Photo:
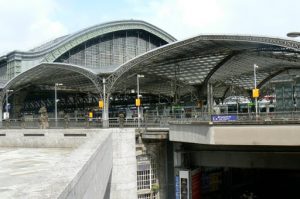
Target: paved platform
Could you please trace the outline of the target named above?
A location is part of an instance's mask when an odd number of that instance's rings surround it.
[[[33,130],[29,129],[19,130],[11,130],[5,129],[0,132],[0,164],[0,198],[27,199],[53,199],[57,198],[61,199],[100,198],[104,198],[110,179],[113,162],[113,157],[112,134],[109,130],[89,129],[39,129]]]
[[[73,148],[0,148],[0,198],[27,198],[27,194],[37,191],[36,189],[40,187],[41,184],[45,183],[45,176],[49,176],[56,164],[60,162],[72,152]]]

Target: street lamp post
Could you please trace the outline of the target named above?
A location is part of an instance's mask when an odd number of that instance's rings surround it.
[[[141,75],[137,74],[137,99],[140,99],[141,95],[140,96],[139,85],[139,78],[145,77],[143,76],[145,75]],[[138,111],[138,129],[140,129],[140,106],[136,107],[139,109],[137,109]]]
[[[9,92],[13,92],[13,90],[6,90],[6,104],[5,108],[6,112],[6,117],[9,117],[9,113],[8,115],[9,111],[9,107],[7,106],[9,106],[8,99],[9,95],[8,97],[9,93]],[[6,118],[4,119],[8,119],[10,118]]]
[[[258,69],[258,65],[254,64],[254,88],[257,89],[256,72],[257,67]],[[256,120],[258,117],[258,100],[256,96],[255,98],[255,110]]]
[[[103,78],[103,103],[102,118],[103,126],[104,128],[108,128],[109,127],[108,112],[108,107],[106,103],[107,103],[106,98],[106,80],[107,79]]]
[[[55,83],[55,88],[54,86],[55,92],[55,124],[57,127],[57,101],[58,103],[57,96],[57,88],[58,86],[62,86],[64,84],[60,83]]]

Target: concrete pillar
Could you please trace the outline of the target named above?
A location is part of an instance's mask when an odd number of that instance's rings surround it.
[[[113,133],[113,165],[111,182],[110,187],[111,187],[110,192],[110,199],[137,199],[137,169],[136,152],[135,133],[134,129],[116,128],[117,129],[112,129]]]
[[[167,169],[166,173],[167,177],[167,186],[168,184],[167,191],[167,199],[174,199],[175,197],[175,179],[174,162],[174,153],[175,155],[174,149],[173,142],[169,142],[168,140],[167,145],[167,151],[166,149],[167,155],[167,161],[166,165]]]

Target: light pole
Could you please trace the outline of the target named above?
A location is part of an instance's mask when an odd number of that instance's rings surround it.
[[[143,76],[145,75],[141,75],[137,74],[137,99],[139,100],[141,96],[139,92],[139,78],[145,77]],[[140,129],[140,106],[138,106],[138,129]]]
[[[57,101],[58,103],[57,96],[57,88],[58,86],[62,86],[64,84],[60,83],[55,83],[55,88],[54,86],[55,92],[55,123],[57,127]]]
[[[5,105],[6,114],[5,112],[6,115],[4,119],[9,119],[9,108],[8,105],[9,107],[8,99],[9,95],[8,97],[9,92],[13,92],[13,90],[6,90],[6,107]]]
[[[106,80],[107,79],[103,78],[103,103],[102,118],[103,122],[102,120],[103,126],[104,128],[108,128],[109,127],[108,112],[108,107],[106,103],[107,103],[106,98]]]
[[[254,89],[257,89],[256,72],[257,67],[258,69],[258,65],[254,64]],[[256,120],[258,117],[258,101],[256,96],[255,98],[255,110]]]

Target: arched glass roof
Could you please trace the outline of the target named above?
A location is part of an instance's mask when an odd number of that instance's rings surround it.
[[[92,71],[82,67],[74,65],[57,63],[43,63],[22,73],[17,76],[4,84],[2,88],[3,91],[10,89],[17,91],[24,88],[29,86],[36,85],[50,88],[54,87],[55,83],[62,83],[65,89],[70,89],[75,91],[90,92],[100,94],[102,90],[102,80]]]
[[[204,89],[208,82],[213,83],[215,92],[214,93],[215,97],[222,97],[230,85],[234,86],[247,90],[252,89],[254,84],[253,69],[254,64],[258,64],[257,76],[257,80],[259,87],[271,79],[281,75],[289,71],[298,71],[300,68],[300,57],[299,55],[300,43],[295,41],[277,38],[250,36],[228,35],[202,35],[185,40],[176,42],[151,51],[140,56],[122,65],[108,77],[108,87],[111,91],[115,91],[119,89],[124,89],[125,81],[127,89],[134,88],[136,84],[133,79],[127,77],[134,77],[134,74],[143,74],[145,77],[141,84],[141,88],[149,88],[157,93],[162,93],[167,89],[162,89],[164,84],[169,86],[169,91],[173,89],[174,85],[181,85],[181,94],[195,90],[201,91],[201,88]],[[153,84],[149,84],[152,80]]]

